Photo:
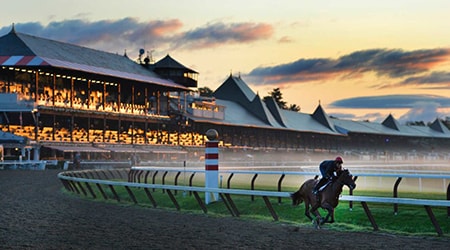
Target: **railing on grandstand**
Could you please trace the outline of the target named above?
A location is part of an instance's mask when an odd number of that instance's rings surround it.
[[[83,143],[87,142],[102,143],[115,143],[138,144],[142,145],[147,144],[155,145],[160,144],[167,144],[183,146],[200,146],[204,145],[204,135],[195,132],[183,133],[171,133],[163,130],[159,131],[155,130],[150,130],[146,132],[141,129],[129,129],[120,133],[114,130],[106,130],[92,129],[86,130],[83,128],[73,130],[72,135],[67,128],[54,129],[51,127],[40,127],[38,133],[38,140],[45,142],[78,142]],[[5,132],[9,131],[16,135],[26,137],[34,140],[36,134],[34,126],[9,125],[9,129],[6,125],[0,125],[0,129]]]

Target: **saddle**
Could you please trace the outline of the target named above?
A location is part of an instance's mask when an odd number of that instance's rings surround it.
[[[319,193],[324,190],[327,186],[333,182],[334,181],[330,180],[328,181],[322,186],[318,189]]]

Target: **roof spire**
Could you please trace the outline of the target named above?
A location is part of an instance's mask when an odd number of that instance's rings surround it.
[[[12,23],[12,28],[10,32],[11,33],[16,33],[15,29],[15,25],[16,24]]]

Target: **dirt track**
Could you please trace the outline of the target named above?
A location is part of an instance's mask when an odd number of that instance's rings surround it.
[[[62,185],[56,177],[58,170],[32,171],[0,170],[0,248],[5,249],[164,249],[172,248],[181,249],[320,249],[328,248],[341,249],[449,249],[450,243],[449,238],[427,237],[404,237],[375,233],[346,233],[324,230],[317,231],[311,227],[298,227],[271,222],[249,221],[231,217],[217,218],[201,214],[188,214],[180,212],[120,205],[109,203],[94,202],[67,195],[61,192]]]

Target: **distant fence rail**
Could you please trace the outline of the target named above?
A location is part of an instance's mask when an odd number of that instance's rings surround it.
[[[7,160],[3,161],[0,161],[0,170],[7,169],[18,169],[37,170],[43,170],[45,169],[46,161],[23,160],[22,160]]]

